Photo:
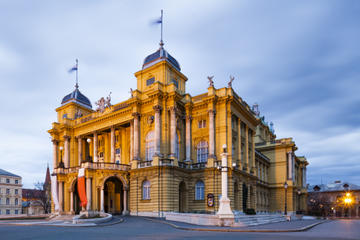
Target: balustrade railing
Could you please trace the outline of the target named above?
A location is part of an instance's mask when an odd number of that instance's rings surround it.
[[[139,162],[138,164],[138,168],[141,168],[148,167],[152,166],[152,161],[145,161],[143,162]]]

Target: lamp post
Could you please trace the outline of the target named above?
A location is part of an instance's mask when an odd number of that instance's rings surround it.
[[[297,190],[298,198],[298,209],[296,210],[300,211],[300,206],[301,206],[300,202],[301,198],[300,199],[301,191],[300,189]]]
[[[64,164],[62,160],[62,156],[63,146],[61,146],[59,147],[60,151],[60,159],[59,166],[60,168],[64,168]]]
[[[86,154],[86,158],[88,159],[84,160],[88,162],[90,159],[90,147],[91,139],[90,138],[86,138],[88,139],[86,140],[88,144],[87,148],[87,152],[84,154]]]
[[[285,195],[285,202],[284,211],[284,215],[287,215],[287,190],[288,186],[287,182],[284,183]]]

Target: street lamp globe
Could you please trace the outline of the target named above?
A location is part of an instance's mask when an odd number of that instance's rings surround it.
[[[287,189],[288,187],[288,185],[286,181],[284,184],[284,188]]]
[[[63,148],[61,145],[59,148],[62,152]]]
[[[87,138],[87,142],[90,143],[91,141],[91,139],[89,138]]]

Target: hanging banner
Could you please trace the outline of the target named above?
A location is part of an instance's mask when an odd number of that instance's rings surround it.
[[[54,204],[55,211],[58,211],[59,209],[58,193],[57,182],[57,176],[55,175],[53,176],[51,176],[51,186],[52,200]]]
[[[85,170],[84,168],[80,168],[78,174],[78,194],[80,198],[80,206],[84,207],[85,208],[87,204],[86,190],[85,181]]]

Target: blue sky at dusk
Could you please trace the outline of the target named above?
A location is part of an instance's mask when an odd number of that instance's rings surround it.
[[[26,1],[0,0],[0,79],[1,83],[0,132],[0,168],[23,176],[24,187],[33,187],[33,183],[44,180],[47,163],[52,164],[52,143],[47,131],[56,119],[55,108],[60,106],[62,98],[74,89],[75,79],[67,70],[79,59],[79,83],[81,92],[93,102],[112,92],[112,102],[116,103],[130,98],[129,89],[136,88],[135,72],[141,69],[144,58],[158,49],[161,28],[148,24],[160,15],[160,9],[164,9],[164,48],[180,62],[182,71],[188,78],[187,91],[193,96],[207,91],[207,76],[214,75],[215,88],[226,87],[230,75],[236,76],[232,88],[250,105],[257,102],[266,121],[272,121],[278,138],[293,137],[298,147],[297,155],[305,155],[310,163],[308,167],[308,182],[312,184],[339,180],[348,181],[360,185],[360,110],[360,27],[360,1],[343,0],[323,1],[270,1],[264,0],[232,1]]]

